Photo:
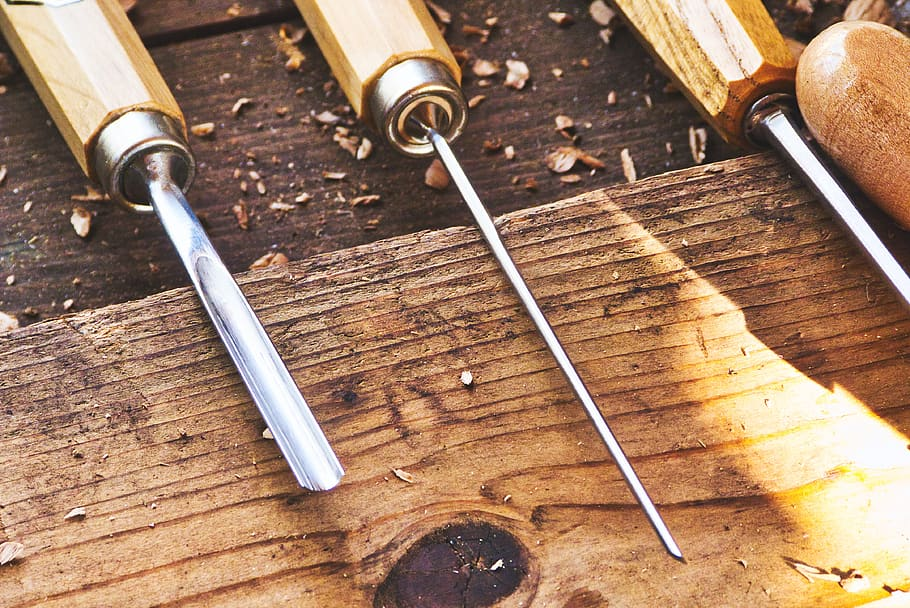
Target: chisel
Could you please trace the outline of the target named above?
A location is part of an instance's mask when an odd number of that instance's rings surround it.
[[[217,254],[183,194],[193,179],[195,162],[186,141],[184,119],[172,95],[117,0],[64,0],[17,2],[0,0],[0,28],[85,174],[101,185],[111,199],[136,212],[156,214],[184,265],[199,296],[227,350],[299,484],[312,490],[327,490],[338,484],[343,473],[340,463],[275,348],[237,284]]]
[[[683,560],[682,553],[567,354],[532,294],[499,235],[493,220],[470,183],[447,142],[458,136],[466,123],[467,105],[459,86],[461,74],[459,67],[422,0],[296,0],[297,5],[353,108],[364,121],[376,129],[393,148],[406,155],[417,157],[438,154],[468,206],[485,240],[585,410],[633,494],[668,552],[677,559]]]
[[[614,4],[646,47],[665,68],[679,87],[705,118],[727,141],[747,147],[767,145],[777,150],[794,168],[881,273],[905,306],[910,307],[910,278],[801,134],[797,123],[798,109],[793,95],[796,61],[771,17],[759,0],[614,0]]]

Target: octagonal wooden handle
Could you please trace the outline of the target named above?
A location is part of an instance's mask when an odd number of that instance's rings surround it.
[[[369,122],[369,101],[374,83],[391,67],[407,59],[417,58],[430,59],[442,63],[459,82],[461,73],[457,62],[425,5],[424,0],[294,0],[356,114]]]
[[[728,141],[748,147],[744,131],[744,119],[751,105],[766,94],[778,92],[792,93],[796,63],[786,43],[760,0],[613,0],[631,27],[648,49],[664,67],[709,123]]]
[[[83,170],[91,177],[95,177],[91,164],[91,151],[99,132],[109,123],[130,110],[150,110],[165,114],[184,126],[183,118],[175,100],[117,0],[81,0],[58,6],[46,4],[13,4],[0,0],[0,29],[5,37]]]

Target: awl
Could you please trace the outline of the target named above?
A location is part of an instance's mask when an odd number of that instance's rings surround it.
[[[218,256],[183,194],[192,181],[195,163],[186,141],[184,119],[173,97],[117,0],[59,0],[25,4],[0,1],[0,28],[86,175],[103,186],[110,198],[132,210],[157,215],[183,263],[202,302],[251,395],[300,485],[313,490],[326,490],[337,485],[344,471],[277,351],[235,281]]]
[[[797,122],[798,109],[793,96],[796,61],[769,14],[759,0],[614,0],[615,5],[647,48],[664,67],[703,116],[726,140],[747,147],[769,145],[786,158],[889,283],[905,306],[910,307],[910,278],[801,134]]]
[[[461,71],[422,0],[296,0],[297,5],[352,106],[361,118],[380,132],[395,149],[408,156],[425,156],[437,153],[464,198],[484,238],[609,451],[627,484],[668,552],[677,559],[683,559],[682,553],[562,345],[541,310],[499,235],[493,220],[462,170],[447,141],[458,136],[466,122],[467,106],[459,85]]]

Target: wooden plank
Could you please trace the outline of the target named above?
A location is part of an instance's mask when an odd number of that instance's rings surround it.
[[[671,605],[852,606],[910,586],[910,523],[905,515],[910,493],[910,389],[906,382],[910,319],[815,203],[770,156],[764,155],[673,173],[510,214],[500,222],[521,267],[690,561],[681,565],[666,556],[474,230],[460,227],[403,236],[244,275],[240,279],[348,470],[340,488],[316,495],[298,489],[231,368],[192,293],[183,289],[30,326],[0,338],[0,445],[2,538],[25,543],[25,556],[0,570],[0,598],[15,606],[129,605],[134,606],[411,605],[419,593],[431,593],[441,605],[494,606],[496,589],[517,588],[497,605],[610,606]],[[851,594],[831,581],[808,582],[786,563],[789,558],[828,570],[857,568],[871,586]],[[62,520],[74,506],[86,507],[83,520]],[[459,381],[464,369],[475,375],[472,389]],[[394,467],[414,475],[412,484],[395,477]]]

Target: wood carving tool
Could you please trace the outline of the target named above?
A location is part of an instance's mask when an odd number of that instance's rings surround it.
[[[799,60],[796,77],[796,96],[807,128],[821,147],[866,194],[905,229],[910,229],[910,79],[910,38],[895,29],[879,23],[863,21],[848,21],[830,26],[809,43]]]
[[[793,95],[796,61],[771,17],[759,0],[614,0],[614,4],[646,47],[674,79],[679,87],[711,125],[728,141],[747,147],[767,145],[777,150],[790,163],[885,278],[905,306],[910,307],[910,278],[801,134],[797,123],[798,109]]]
[[[183,195],[193,179],[195,162],[186,141],[184,119],[172,95],[117,0],[65,0],[17,2],[2,0],[0,4],[0,28],[86,175],[100,183],[110,198],[138,213],[156,213],[184,265],[201,300],[236,367],[299,483],[312,490],[325,490],[336,486],[343,474],[341,465],[262,325],[212,245]]]
[[[353,108],[364,121],[379,131],[393,148],[408,156],[425,156],[437,153],[465,200],[485,240],[585,410],[636,499],[667,550],[673,557],[683,560],[682,553],[567,354],[532,294],[499,235],[493,220],[467,178],[447,142],[460,134],[466,121],[467,105],[459,85],[461,74],[459,67],[422,0],[296,0],[297,5]]]

